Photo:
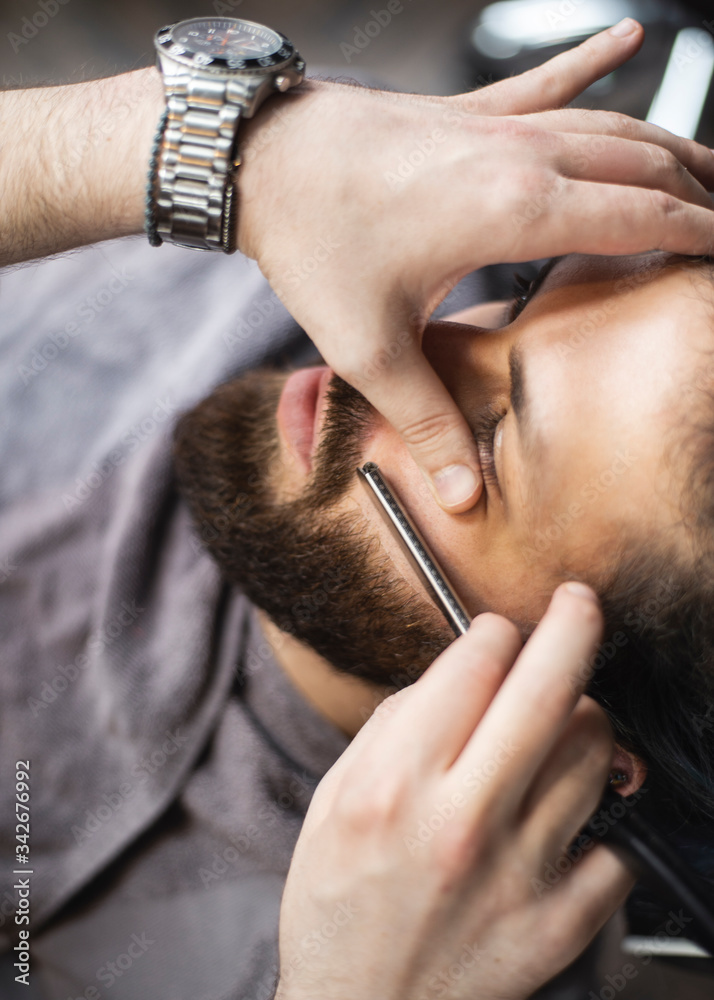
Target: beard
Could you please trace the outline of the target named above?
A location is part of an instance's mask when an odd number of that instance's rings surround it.
[[[414,682],[453,639],[453,633],[434,606],[414,594],[383,551],[373,526],[357,511],[339,514],[333,509],[354,482],[374,410],[363,396],[334,374],[325,397],[326,410],[321,438],[306,485],[299,497],[282,502],[276,495],[275,482],[280,460],[276,413],[286,374],[258,369],[224,384],[180,419],[175,433],[174,456],[179,487],[188,504],[201,541],[215,559],[225,580],[241,589],[281,629],[315,651],[340,672],[380,685],[404,686]]]

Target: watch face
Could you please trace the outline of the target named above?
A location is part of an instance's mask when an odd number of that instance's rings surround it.
[[[259,70],[271,68],[284,62],[293,55],[294,49],[290,42],[281,34],[257,23],[229,18],[187,20],[163,29],[156,36],[157,46],[171,57],[194,66],[209,69]]]

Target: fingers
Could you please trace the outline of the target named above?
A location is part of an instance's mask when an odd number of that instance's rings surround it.
[[[445,510],[455,513],[469,509],[477,502],[483,487],[478,450],[472,433],[453,399],[422,352],[420,345],[414,342],[402,351],[398,361],[391,364],[368,381],[360,377],[353,382],[368,400],[399,432],[437,500]],[[348,382],[353,379],[337,370]]]
[[[513,815],[518,813],[532,783],[566,726],[586,682],[588,673],[586,666],[601,636],[602,617],[595,595],[585,585],[568,583],[557,589],[546,613],[522,651],[464,750],[452,768],[452,779],[455,788],[474,785],[474,775],[487,774],[487,767],[498,774],[498,780],[481,781],[474,809],[480,813],[491,810],[495,816]]]
[[[680,137],[658,126],[617,113],[580,109],[565,109],[520,116],[519,121],[550,132],[585,134],[592,136],[610,136],[659,146],[673,154],[679,162],[708,190],[714,190],[714,156],[708,148],[692,140]]]
[[[613,757],[614,745],[610,724],[603,710],[590,698],[582,695],[561,736],[532,785],[524,802],[522,813],[525,819],[525,842],[544,846],[547,856],[562,855],[594,812],[600,800]]]
[[[563,942],[573,951],[563,954],[563,965],[567,964],[577,956],[587,942],[591,941],[604,925],[625,902],[637,881],[622,861],[604,845],[597,844],[584,854],[557,878],[548,875],[554,869],[544,869],[543,878],[532,879],[531,884],[538,901],[540,921],[549,928],[554,940]]]
[[[578,46],[551,59],[541,66],[513,78],[495,83],[470,95],[461,95],[459,102],[461,106],[480,114],[522,114],[565,106],[595,81],[610,73],[634,55],[641,46],[644,36],[643,27],[629,17],[614,27],[593,36]]]
[[[666,192],[678,199],[712,209],[712,201],[706,190],[670,151],[649,143],[633,142],[615,137],[570,135],[566,133],[549,133],[548,142],[561,147],[557,158],[563,174],[577,179],[642,187]],[[708,155],[714,166],[714,156]],[[710,177],[714,183],[714,168]]]
[[[434,662],[419,680],[412,686],[411,695],[400,711],[398,732],[396,727],[393,736],[399,740],[402,735],[419,733],[418,754],[428,771],[448,769],[461,752],[481,720],[521,649],[522,641],[518,629],[508,619],[487,612],[474,619],[467,634],[456,639]]]
[[[693,255],[709,255],[714,249],[714,214],[711,209],[687,203],[665,192],[634,187],[575,180],[562,181],[552,199],[552,208],[522,228],[518,244],[513,249],[512,260],[531,259],[569,253],[618,254],[632,254],[656,250]]]

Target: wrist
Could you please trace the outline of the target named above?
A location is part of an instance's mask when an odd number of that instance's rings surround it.
[[[302,147],[307,144],[306,131],[311,106],[323,91],[334,85],[327,82],[307,79],[283,95],[273,97],[266,101],[252,118],[246,120],[240,125],[238,150],[241,160],[234,179],[238,198],[236,244],[241,253],[261,262],[264,235],[271,224],[271,218],[278,218],[281,214],[280,203],[287,197],[299,197],[299,185],[296,181]],[[273,206],[277,213],[270,212]]]
[[[164,89],[160,74],[154,66],[96,82],[96,108],[89,128],[85,128],[83,172],[90,178],[87,190],[89,195],[85,205],[77,204],[78,219],[84,217],[82,242],[139,234],[143,232],[147,179],[152,145],[160,117],[165,107]],[[71,128],[67,125],[65,134],[71,134]]]

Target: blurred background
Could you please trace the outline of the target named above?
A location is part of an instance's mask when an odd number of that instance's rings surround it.
[[[1,0],[0,7],[0,78],[3,88],[75,81],[114,73],[153,62],[152,36],[159,26],[189,17],[238,16],[265,22],[291,37],[307,60],[308,67],[347,77],[367,73],[388,87],[416,92],[440,94],[456,93],[519,72],[629,14],[644,23],[648,33],[641,53],[627,66],[586,92],[578,103],[585,106],[610,108],[653,120],[681,134],[690,132],[713,146],[711,84],[714,61],[714,2],[710,0],[505,0],[487,5],[479,0],[169,0],[124,0],[120,3],[104,3],[97,0]]]

